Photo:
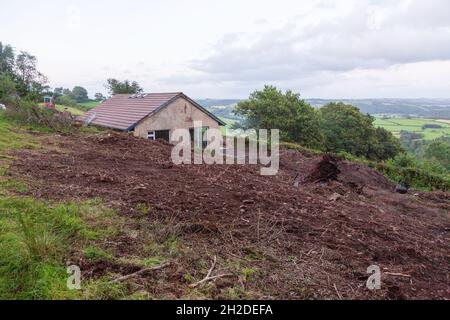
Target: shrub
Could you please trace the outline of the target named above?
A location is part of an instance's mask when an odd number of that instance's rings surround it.
[[[16,86],[13,80],[7,75],[0,75],[0,103],[10,103],[16,93]]]
[[[77,102],[69,96],[67,95],[63,95],[56,98],[56,103],[59,104],[70,107],[77,107]]]
[[[395,166],[403,168],[415,167],[419,164],[418,163],[417,159],[412,155],[408,153],[402,153],[387,162],[389,164],[393,166]]]
[[[376,170],[385,175],[393,181],[396,182],[402,181],[407,183],[412,187],[427,190],[437,190],[450,191],[450,178],[446,173],[445,175],[441,174],[434,173],[417,167],[399,167],[388,164],[380,163],[376,165]]]
[[[9,106],[5,112],[5,116],[10,119],[19,123],[35,127],[38,129],[50,129],[51,131],[62,132],[70,132],[76,128],[72,125],[73,120],[70,115],[66,115],[58,111],[46,108],[37,107],[34,102],[23,100],[18,100]]]

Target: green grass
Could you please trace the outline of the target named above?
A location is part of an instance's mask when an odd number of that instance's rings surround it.
[[[39,146],[31,134],[24,132],[18,124],[5,118],[0,111],[0,274],[0,299],[109,299],[124,298],[128,292],[123,284],[112,284],[104,279],[82,279],[81,290],[71,290],[66,286],[69,275],[66,269],[68,261],[79,256],[83,253],[94,260],[109,257],[102,249],[96,247],[95,243],[116,234],[121,226],[122,221],[113,210],[107,208],[98,200],[59,203],[42,201],[16,194],[27,191],[28,187],[25,183],[12,179],[8,174],[8,164],[13,158],[8,155],[11,150]]]
[[[101,103],[98,101],[90,101],[88,102],[78,103],[78,105],[81,109],[86,110],[86,111],[91,109],[99,105]]]
[[[57,104],[55,107],[56,109],[57,110],[61,112],[65,111],[66,107],[68,112],[69,111],[72,115],[78,116],[79,115],[83,115],[84,113],[84,111],[74,107],[70,107],[62,105]],[[38,105],[44,108],[44,104],[42,103]]]
[[[109,261],[113,259],[113,257],[111,253],[104,250],[100,248],[90,245],[84,249],[84,255],[88,260],[95,261]]]
[[[3,158],[9,158],[4,151],[25,148],[32,148],[37,146],[32,136],[28,134],[19,132],[17,128],[11,124],[11,122],[6,119],[2,111],[0,111],[0,160]]]
[[[94,280],[82,279],[81,290],[70,290],[67,286],[68,274],[66,268],[66,262],[77,256],[84,246],[83,252],[86,259],[94,261],[113,259],[111,254],[91,244],[97,239],[105,236],[104,230],[107,225],[111,225],[111,210],[106,208],[97,201],[58,203],[51,203],[26,197],[8,196],[0,196],[0,299],[71,299],[94,298],[122,298],[125,293],[120,285],[110,284],[104,279]],[[116,215],[114,220],[121,221]],[[90,219],[96,223],[88,223]]]
[[[73,107],[68,107],[61,105],[56,105],[56,108],[57,110],[63,112],[67,107],[67,111],[68,111],[73,115],[77,116],[79,115],[83,115],[84,113],[85,112],[81,110]]]
[[[389,131],[394,133],[398,133],[402,131],[406,131],[420,133],[422,134],[424,140],[432,140],[438,138],[442,136],[450,135],[450,124],[445,123],[430,119],[415,119],[391,118],[387,119],[383,118],[377,118],[374,124],[377,126],[382,127]],[[441,126],[443,128],[429,129],[423,129],[423,126],[427,124],[436,124]]]
[[[61,204],[54,206],[29,198],[21,197],[0,197],[0,299],[44,299],[77,298],[77,292],[68,289],[66,285],[67,275],[63,257],[67,256],[71,251],[71,242],[81,237],[84,226],[79,214],[78,207],[72,204],[66,205]]]

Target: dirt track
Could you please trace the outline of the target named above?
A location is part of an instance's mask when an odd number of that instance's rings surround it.
[[[260,177],[258,166],[209,166],[205,165],[173,166],[170,160],[170,146],[162,143],[139,140],[125,135],[113,133],[109,135],[85,137],[78,136],[41,137],[51,147],[45,151],[33,150],[20,151],[18,159],[11,168],[14,174],[30,182],[33,196],[48,199],[83,199],[99,197],[132,220],[142,216],[137,207],[144,205],[149,208],[148,219],[165,221],[178,227],[178,236],[197,253],[195,260],[204,262],[197,264],[186,258],[180,258],[176,267],[165,272],[160,279],[148,278],[148,285],[164,282],[163,288],[156,292],[178,298],[186,292],[187,286],[177,274],[189,272],[201,280],[211,256],[217,255],[219,268],[227,269],[229,261],[251,260],[252,266],[258,270],[252,281],[241,284],[239,276],[218,280],[210,297],[220,298],[224,288],[241,285],[256,298],[281,298],[285,299],[326,298],[360,299],[449,298],[450,206],[449,194],[420,192],[401,195],[393,192],[393,185],[378,173],[361,165],[340,162],[338,180],[325,183],[301,183],[296,188],[293,183],[297,174],[300,181],[308,176],[321,158],[304,156],[295,151],[281,150],[280,173],[274,177]],[[371,265],[379,265],[382,270],[382,290],[370,291],[364,286],[368,275],[365,270]],[[139,241],[125,236],[117,240],[114,252],[126,255],[138,254],[141,249]],[[95,271],[105,274],[113,267],[106,264]],[[146,232],[145,226],[136,227],[138,232]]]

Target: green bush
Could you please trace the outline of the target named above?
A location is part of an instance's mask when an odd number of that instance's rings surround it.
[[[387,176],[391,180],[395,182],[399,182],[401,181],[405,182],[414,188],[422,189],[427,190],[437,190],[450,191],[450,178],[448,174],[443,174],[427,171],[429,170],[418,167],[401,167],[395,166],[391,164],[380,163],[376,165],[376,170]]]
[[[76,129],[72,124],[72,120],[70,116],[67,116],[53,109],[39,107],[34,102],[25,100],[18,100],[14,103],[9,105],[7,109],[4,113],[5,117],[20,124],[31,126],[35,129],[39,130],[61,132],[70,132]]]
[[[77,102],[68,95],[63,95],[56,98],[56,103],[62,105],[70,107],[78,107]]]
[[[16,94],[16,85],[12,79],[7,75],[6,74],[2,74],[1,76],[0,74],[0,103],[9,104],[12,100],[13,99],[15,94]]]
[[[419,164],[418,160],[412,155],[408,153],[401,153],[393,158],[393,159],[388,160],[387,163],[393,166],[395,166],[403,168],[417,167]]]

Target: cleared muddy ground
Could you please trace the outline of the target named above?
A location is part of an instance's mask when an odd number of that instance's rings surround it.
[[[14,176],[27,182],[31,188],[26,193],[38,198],[54,200],[79,200],[99,198],[126,218],[126,225],[121,233],[100,244],[119,258],[150,258],[157,253],[149,249],[150,240],[161,245],[176,243],[169,266],[156,272],[144,273],[128,280],[130,290],[145,290],[156,298],[204,297],[210,298],[303,299],[325,298],[338,299],[382,299],[449,298],[450,206],[449,194],[438,192],[428,193],[411,191],[407,196],[394,193],[394,185],[378,173],[362,165],[344,162],[337,163],[340,172],[335,181],[320,182],[309,179],[322,157],[309,157],[294,151],[282,150],[279,175],[270,177],[260,176],[258,166],[229,165],[173,165],[170,159],[171,146],[164,143],[139,140],[124,134],[105,133],[100,135],[40,136],[41,141],[48,147],[41,150],[24,150],[17,153],[17,159],[10,169]],[[85,277],[118,276],[129,274],[140,270],[107,261],[87,262],[81,255],[73,257],[72,262],[80,264]],[[372,291],[366,289],[367,267],[378,264],[382,271],[382,290]],[[215,255],[218,261],[211,275],[227,274],[192,289],[192,284],[206,276]]]

